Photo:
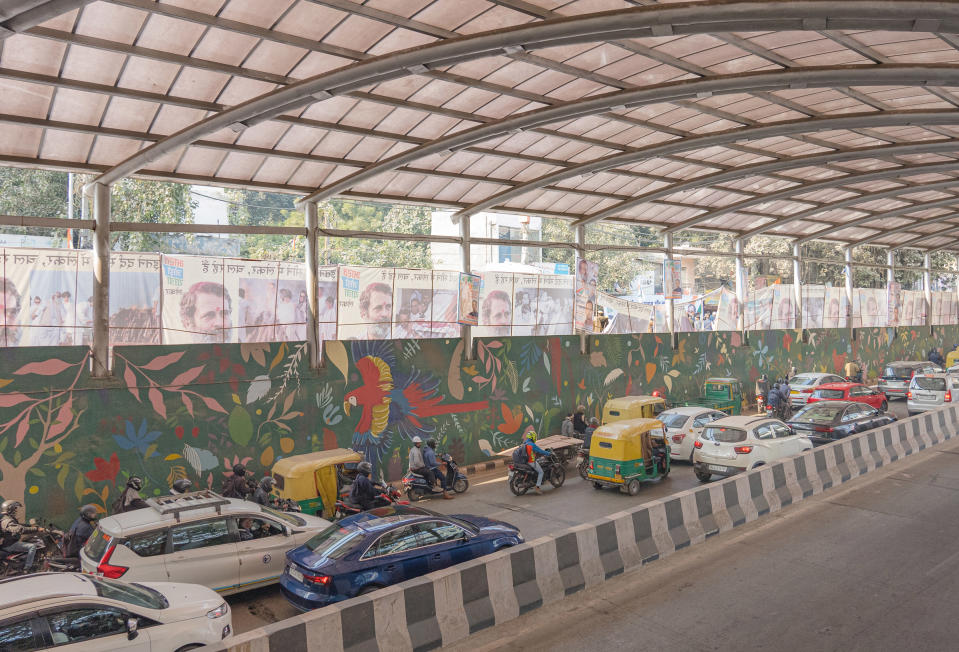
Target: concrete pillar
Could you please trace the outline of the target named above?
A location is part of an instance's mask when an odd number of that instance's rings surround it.
[[[802,272],[801,245],[797,242],[793,242],[793,280],[795,315],[795,329],[801,331],[804,326],[804,318],[802,308]]]
[[[471,217],[468,215],[462,215],[459,221],[461,233],[461,271],[468,274],[471,273]],[[471,360],[474,358],[473,353],[472,330],[470,325],[461,324],[461,335],[464,345],[465,360]]]
[[[926,313],[925,326],[932,326],[933,322],[932,307],[931,271],[931,255],[925,252],[923,262],[923,280],[924,300]]]
[[[844,258],[845,262],[844,267],[845,294],[847,305],[846,315],[847,327],[851,335],[853,328],[853,268],[852,247],[846,247],[844,250]]]
[[[734,242],[736,256],[735,261],[735,292],[739,308],[739,313],[737,319],[737,329],[741,331],[745,330],[745,323],[746,289],[748,286],[745,272],[744,253],[745,243],[743,239],[736,239]]]
[[[311,368],[319,368],[321,360],[321,353],[318,332],[318,254],[317,250],[318,240],[318,207],[316,202],[307,202],[303,207],[307,232],[305,250],[306,279],[308,303],[307,322],[307,341]]]
[[[94,235],[93,326],[92,338],[93,346],[93,366],[92,373],[94,377],[106,377],[110,376],[109,353],[109,329],[110,229],[111,199],[109,186],[97,183],[92,187],[95,226]]]
[[[891,325],[888,322],[890,312],[888,304],[889,293],[889,289],[895,281],[895,250],[890,248],[887,252],[887,269],[886,280],[887,302],[887,313],[886,317],[887,325]],[[898,324],[894,324],[894,326],[898,326]]]

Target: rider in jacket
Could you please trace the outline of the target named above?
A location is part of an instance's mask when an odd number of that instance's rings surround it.
[[[170,495],[179,495],[190,492],[192,488],[192,481],[187,478],[180,478],[173,483],[170,490]]]
[[[26,552],[24,570],[29,571],[33,567],[37,550],[36,544],[20,541],[23,535],[41,532],[44,528],[23,525],[18,520],[16,514],[23,505],[17,500],[5,500],[0,505],[0,535],[2,539],[0,543],[0,549],[9,553]]]
[[[372,465],[368,462],[364,461],[357,465],[357,475],[353,483],[350,495],[350,499],[365,511],[377,507],[387,506],[391,503],[387,500],[379,497],[380,489],[369,479],[372,472]]]
[[[242,464],[236,464],[233,468],[233,474],[225,479],[223,483],[221,492],[222,496],[229,498],[238,498],[243,499],[253,492],[250,487],[245,477],[246,473],[246,467]]]
[[[532,426],[529,426],[525,433],[526,437],[524,441],[521,445],[526,448],[526,453],[529,465],[533,467],[537,472],[537,481],[534,489],[537,494],[542,494],[541,487],[544,475],[544,471],[541,465],[535,458],[535,454],[544,455],[548,455],[547,451],[541,448],[535,443],[537,435]]]
[[[272,504],[271,493],[276,484],[276,480],[271,476],[264,476],[259,483],[253,497],[253,501],[264,506],[269,506]]]
[[[427,441],[427,446],[423,452],[424,461],[427,471],[427,479],[431,487],[435,486],[437,479],[443,488],[443,499],[451,499],[454,497],[449,494],[449,489],[445,475],[441,470],[435,454],[436,443],[435,439],[431,438]]]
[[[64,555],[69,558],[79,558],[79,552],[86,545],[87,541],[94,530],[98,515],[96,507],[91,504],[87,504],[80,507],[78,517],[71,526],[65,537],[65,544]]]
[[[122,513],[148,507],[147,503],[141,497],[139,491],[142,489],[143,483],[141,478],[137,476],[130,476],[126,484],[126,487],[121,496],[113,503],[114,513]]]

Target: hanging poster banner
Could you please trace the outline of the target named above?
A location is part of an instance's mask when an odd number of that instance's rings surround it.
[[[628,301],[599,291],[597,298],[598,307],[602,308],[609,321],[603,333],[619,333],[623,334],[633,332],[630,318]]]
[[[538,317],[539,275],[531,274],[513,274],[514,303],[512,336],[534,335],[535,329]]]
[[[597,298],[597,291],[598,263],[592,262],[580,257],[577,262],[575,284],[575,310],[574,326],[577,331],[593,332],[593,319]]]
[[[900,283],[896,282],[892,282],[888,284],[886,291],[887,293],[887,309],[886,324],[889,326],[897,326],[901,324],[902,292]]]
[[[842,297],[845,289],[834,287],[827,287],[825,293],[825,298],[822,328],[839,328],[840,324]]]
[[[761,288],[750,293],[745,312],[747,328],[749,330],[770,330],[772,321],[773,305],[775,297],[775,286]]]
[[[160,268],[161,258],[160,254],[111,252],[110,259],[110,301],[109,320],[111,345],[160,344],[160,283],[161,279]],[[81,343],[92,344],[93,303],[92,296],[92,258],[89,272],[90,296],[85,298],[81,292],[77,327],[81,334]],[[81,278],[87,275],[81,271]]]
[[[803,327],[807,329],[823,329],[826,293],[826,288],[822,285],[805,285],[801,287],[803,292],[802,299],[802,315]]]
[[[678,260],[669,261],[665,259],[664,264],[664,294],[666,299],[678,299],[682,298],[681,276],[682,276],[682,261]]]
[[[633,302],[629,302],[629,314],[630,332],[645,333],[652,332],[654,313],[654,306],[647,304]]]
[[[482,274],[479,327],[475,334],[482,337],[497,337],[510,335],[513,321],[513,274],[504,272],[488,272]]]
[[[451,338],[460,337],[461,329],[457,319],[458,307],[459,279],[460,273],[455,271],[444,271],[438,270],[432,272],[432,287],[431,320],[428,338]],[[477,290],[477,300],[479,295]]]
[[[476,326],[479,324],[479,300],[482,281],[480,275],[475,275],[463,273],[459,273],[457,307],[458,305],[457,320],[461,324]]]
[[[393,339],[413,339],[430,337],[432,306],[432,270],[414,269],[396,269],[393,286]]]
[[[339,273],[338,335],[340,339],[363,340],[391,339],[393,308],[393,294],[394,268],[348,267],[342,266]]]
[[[11,299],[5,300],[6,320],[6,346],[55,346],[79,344],[75,340],[78,257],[77,251],[38,249],[6,249],[5,278],[7,282],[5,290]]]
[[[717,317],[714,329],[718,331],[730,331],[737,330],[738,326],[738,319],[740,308],[735,292],[723,287],[720,293]]]
[[[291,324],[295,317],[295,306],[292,293],[289,287],[284,295],[285,301],[281,305],[278,290],[279,264],[273,261],[261,261],[230,259],[224,259],[224,279],[226,288],[229,293],[238,297],[235,313],[235,330],[226,341],[253,342],[264,342],[285,340],[287,333],[285,327],[279,331],[276,326],[281,311],[286,323]]]
[[[775,330],[784,329],[792,329],[795,325],[795,315],[793,289],[793,284],[776,284],[770,288],[774,293],[773,313],[771,325],[771,329]]]
[[[278,262],[278,280],[276,302],[276,317],[275,324],[277,341],[306,341],[307,315],[309,308],[303,264],[286,262]]]
[[[664,305],[655,305],[654,322],[654,332],[663,333],[669,332],[667,307]]]
[[[161,260],[163,297],[162,318],[164,343],[175,344],[225,342],[227,333],[233,328],[234,296],[224,285],[225,265],[223,258],[176,256],[164,255]]]
[[[320,266],[317,272],[317,301],[318,311],[317,315],[318,329],[318,339],[322,348],[322,341],[337,339],[337,290],[338,270],[337,266]]]
[[[542,336],[569,335],[573,333],[574,288],[574,278],[570,275],[544,275],[537,276],[538,286],[536,320],[533,334]],[[593,306],[588,304],[589,318],[592,322]]]
[[[703,311],[703,303],[702,299],[696,299],[690,301],[674,304],[674,323],[676,332],[690,332],[700,330],[698,327],[701,323]]]

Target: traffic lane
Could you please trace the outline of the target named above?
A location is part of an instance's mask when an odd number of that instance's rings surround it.
[[[452,645],[451,650],[482,652],[501,649],[507,640],[511,650],[574,649],[634,649],[636,640],[662,651],[767,649],[838,650],[954,649],[959,632],[959,620],[955,619],[954,588],[959,580],[959,556],[954,545],[959,533],[959,442],[950,442],[853,480],[848,484],[643,567]]]

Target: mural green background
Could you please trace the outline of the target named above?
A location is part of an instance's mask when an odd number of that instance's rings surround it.
[[[114,379],[100,380],[89,377],[89,350],[83,347],[0,349],[0,496],[25,500],[28,516],[43,516],[68,526],[78,505],[89,502],[107,510],[130,473],[143,476],[147,495],[165,492],[175,478],[187,476],[198,486],[218,488],[234,463],[242,460],[260,476],[280,457],[338,446],[363,449],[390,480],[402,475],[412,435],[433,435],[462,465],[485,460],[490,452],[514,445],[527,424],[544,433],[558,432],[563,415],[580,403],[597,416],[607,398],[662,389],[674,400],[697,396],[703,380],[710,375],[740,376],[750,389],[758,374],[781,375],[793,364],[800,371],[840,371],[849,354],[860,355],[873,379],[883,362],[896,359],[924,359],[933,344],[950,351],[959,341],[959,327],[861,329],[854,343],[846,330],[812,331],[804,344],[794,331],[750,332],[748,347],[737,332],[680,333],[675,350],[663,334],[589,336],[587,355],[580,355],[580,337],[477,339],[475,360],[464,360],[461,340],[404,340],[384,342],[327,342],[325,368],[312,372],[304,343],[116,347]]]

